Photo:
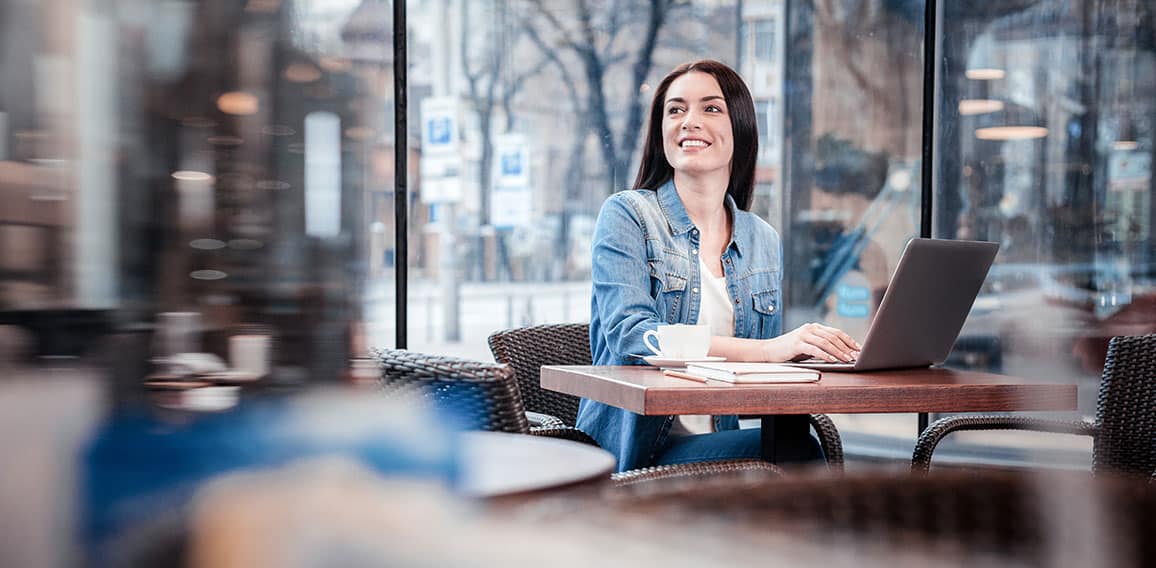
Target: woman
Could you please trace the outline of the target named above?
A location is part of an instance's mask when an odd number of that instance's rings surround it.
[[[718,61],[705,60],[678,66],[660,82],[652,102],[645,146],[634,190],[616,193],[605,202],[598,218],[593,242],[591,344],[595,365],[641,364],[641,356],[651,353],[643,342],[644,333],[666,323],[696,323],[710,325],[713,334],[709,353],[735,361],[784,361],[812,357],[844,362],[857,357],[859,345],[843,331],[812,323],[780,336],[781,243],[775,229],[748,211],[753,191],[757,146],[756,118],[751,95],[737,73]],[[618,457],[618,470],[684,462],[759,456],[759,429],[739,430],[737,417],[699,417],[643,416],[590,400],[581,401],[577,425]],[[822,458],[817,442],[807,434],[785,439],[776,435],[776,452],[790,461]]]

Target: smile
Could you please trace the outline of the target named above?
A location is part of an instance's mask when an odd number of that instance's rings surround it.
[[[710,144],[702,140],[692,139],[687,139],[680,142],[680,147],[685,148],[704,148],[710,145]]]

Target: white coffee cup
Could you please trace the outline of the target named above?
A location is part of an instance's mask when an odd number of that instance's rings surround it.
[[[706,357],[709,350],[711,333],[708,325],[671,324],[658,326],[657,331],[651,330],[645,332],[643,341],[650,350],[660,357],[675,359],[692,359]],[[652,338],[657,339],[657,346],[651,342]]]

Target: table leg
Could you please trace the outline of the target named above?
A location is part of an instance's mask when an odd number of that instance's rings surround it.
[[[773,463],[783,463],[808,460],[814,458],[809,442],[810,424],[808,415],[778,415],[776,416],[762,416],[761,421],[761,443],[762,457],[766,460]]]

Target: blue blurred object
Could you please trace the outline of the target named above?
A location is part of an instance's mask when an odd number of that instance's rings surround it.
[[[371,397],[314,393],[297,397],[248,401],[225,413],[179,415],[180,421],[162,419],[163,415],[151,408],[126,409],[109,418],[96,432],[83,456],[81,530],[90,559],[107,562],[108,552],[124,535],[162,519],[180,517],[198,488],[216,476],[237,471],[280,467],[300,459],[327,456],[345,456],[384,476],[431,481],[448,487],[458,484],[457,437],[420,405]]]

